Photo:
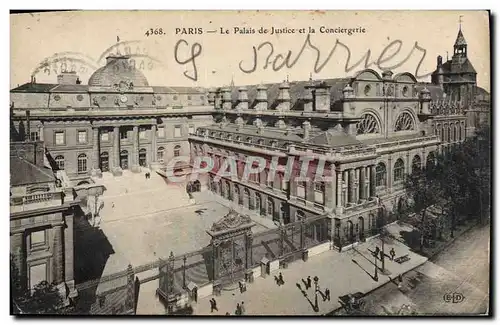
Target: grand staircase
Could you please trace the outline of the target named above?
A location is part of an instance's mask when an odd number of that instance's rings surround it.
[[[102,178],[95,179],[96,184],[103,185],[106,189],[102,197],[104,205],[100,213],[103,222],[107,222],[142,216],[162,211],[183,207],[192,204],[183,184],[167,184],[162,177],[154,172],[150,172],[151,178],[145,179],[145,172],[141,173],[133,173],[129,171],[123,171],[123,176],[115,177],[108,173],[103,173]]]

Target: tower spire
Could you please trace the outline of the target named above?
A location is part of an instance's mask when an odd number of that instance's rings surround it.
[[[459,18],[459,31],[461,31],[461,29],[462,19],[463,15],[460,15]]]

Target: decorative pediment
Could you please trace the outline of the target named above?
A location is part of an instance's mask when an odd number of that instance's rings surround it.
[[[239,214],[239,213],[232,209],[224,217],[213,224],[211,228],[211,232],[219,232],[241,228],[245,228],[252,227],[253,223],[250,217],[246,215]]]

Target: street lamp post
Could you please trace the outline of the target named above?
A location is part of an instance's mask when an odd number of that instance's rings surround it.
[[[313,279],[314,280],[315,288],[315,303],[314,308],[315,312],[317,312],[319,311],[318,300],[317,293],[318,295],[318,283],[319,279],[316,275]]]

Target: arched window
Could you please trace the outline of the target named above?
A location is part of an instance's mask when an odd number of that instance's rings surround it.
[[[315,198],[314,198],[316,203],[324,204],[324,196],[325,186],[324,182],[315,182],[314,184],[314,188]]]
[[[297,222],[298,221],[299,221],[304,219],[305,217],[305,215],[303,211],[299,210],[297,210],[296,213],[295,217]]]
[[[181,148],[181,146],[180,145],[176,145],[174,148],[174,157],[176,157],[180,156]]]
[[[55,157],[55,162],[57,166],[58,170],[64,170],[65,164],[65,160],[64,156],[60,155],[59,155]]]
[[[261,198],[260,194],[256,193],[255,196],[255,210],[257,210],[260,214],[262,209],[261,202]]]
[[[272,141],[271,143],[271,147],[276,147],[277,145],[277,141]]]
[[[394,182],[402,182],[404,178],[404,167],[405,169],[404,163],[402,159],[398,159],[394,165],[394,174],[393,172],[394,178]]]
[[[77,163],[78,173],[83,173],[87,171],[87,158],[86,154],[80,154],[77,159]]]
[[[433,166],[435,163],[435,158],[434,151],[433,153],[432,151],[428,153],[426,161],[427,166]]]
[[[300,181],[299,182],[298,180],[296,189],[297,195],[297,197],[306,199],[306,182]]]
[[[452,127],[451,123],[448,127],[447,141],[450,142],[452,142],[451,131]]]
[[[274,203],[272,199],[268,198],[267,203],[267,215],[271,216],[272,218],[274,215]]]
[[[236,139],[236,141],[241,141],[241,136],[237,136]]]
[[[164,162],[165,152],[165,148],[163,147],[159,147],[157,150],[157,161],[162,163]]]
[[[362,119],[356,124],[357,130],[357,134],[367,134],[380,133],[380,128],[377,120],[374,115],[370,114],[366,114],[362,115]]]
[[[252,143],[252,138],[251,137],[247,137],[246,140],[247,143]]]
[[[265,142],[261,139],[259,139],[257,143],[260,145],[263,145],[264,143]]]
[[[386,167],[384,163],[380,162],[376,167],[376,186],[386,186],[387,184],[387,176]]]
[[[394,131],[403,131],[414,130],[415,128],[415,123],[413,118],[411,114],[407,112],[403,112],[403,113],[399,115],[398,119],[396,120],[395,127]]]
[[[412,160],[412,172],[416,170],[421,169],[421,159],[419,155],[415,155]]]

